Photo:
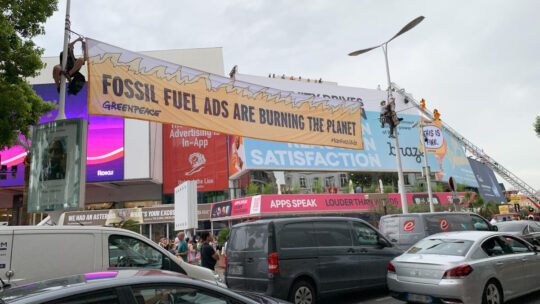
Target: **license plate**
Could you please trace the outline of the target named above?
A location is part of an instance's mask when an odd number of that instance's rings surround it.
[[[412,302],[427,303],[431,303],[431,297],[423,295],[412,294],[408,294],[407,299],[407,300]]]
[[[242,275],[243,273],[243,266],[235,265],[229,265],[227,271],[230,275]]]

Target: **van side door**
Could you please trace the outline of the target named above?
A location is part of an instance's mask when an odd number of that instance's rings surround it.
[[[246,246],[244,252],[244,258],[245,284],[246,290],[262,293],[266,291],[268,284],[268,256],[269,252],[268,235],[268,224],[261,224],[259,225],[255,224],[246,226]]]
[[[357,278],[356,257],[353,246],[352,241],[350,225],[348,221],[339,221],[318,221],[314,222],[314,228],[316,235],[318,245],[319,261],[317,272],[320,283],[321,293],[356,288],[358,283]]]
[[[278,235],[277,241],[278,252],[279,258],[280,276],[286,280],[290,280],[290,283],[295,278],[301,275],[307,275],[316,280],[315,275],[318,265],[319,252],[316,238],[312,222],[303,221],[295,223],[287,223],[278,229],[276,224],[276,235]]]
[[[100,242],[100,233],[95,231],[70,230],[62,229],[55,230],[49,229],[45,230],[41,229],[22,229],[14,231],[11,268],[13,275],[10,282],[18,284],[35,282],[46,279],[102,270]]]

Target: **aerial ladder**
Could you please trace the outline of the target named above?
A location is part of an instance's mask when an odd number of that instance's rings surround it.
[[[449,133],[457,139],[465,148],[475,158],[486,165],[513,186],[521,193],[527,197],[531,203],[533,203],[540,211],[540,194],[531,186],[521,179],[485,153],[482,149],[478,147],[468,140],[458,132],[444,122],[441,123],[447,131]],[[415,100],[412,94],[406,92],[405,90],[394,83],[391,83],[392,90],[404,96],[408,101],[408,103],[415,107],[430,119],[434,119],[433,114],[426,110],[422,110],[417,100]]]

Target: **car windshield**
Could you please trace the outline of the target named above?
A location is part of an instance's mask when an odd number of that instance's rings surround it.
[[[461,256],[465,256],[468,251],[474,242],[468,240],[450,239],[441,239],[431,238],[422,240],[409,249],[406,253],[409,254],[429,254],[446,255]]]
[[[497,223],[498,231],[505,232],[522,232],[524,229],[526,225],[526,224],[517,221],[515,222]]]

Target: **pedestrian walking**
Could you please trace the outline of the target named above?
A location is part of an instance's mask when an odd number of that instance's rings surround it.
[[[208,232],[204,232],[202,235],[203,244],[201,250],[201,266],[213,270],[215,270],[215,266],[217,262],[219,259],[219,255],[215,250],[210,243],[213,242],[213,238],[211,234]]]
[[[188,248],[187,242],[185,240],[185,233],[183,232],[179,232],[177,236],[179,241],[177,247],[177,253],[176,255],[181,258],[185,262],[187,262]]]
[[[194,264],[196,265],[198,264],[197,253],[196,241],[192,240],[191,239],[188,243],[188,261],[190,264]]]

